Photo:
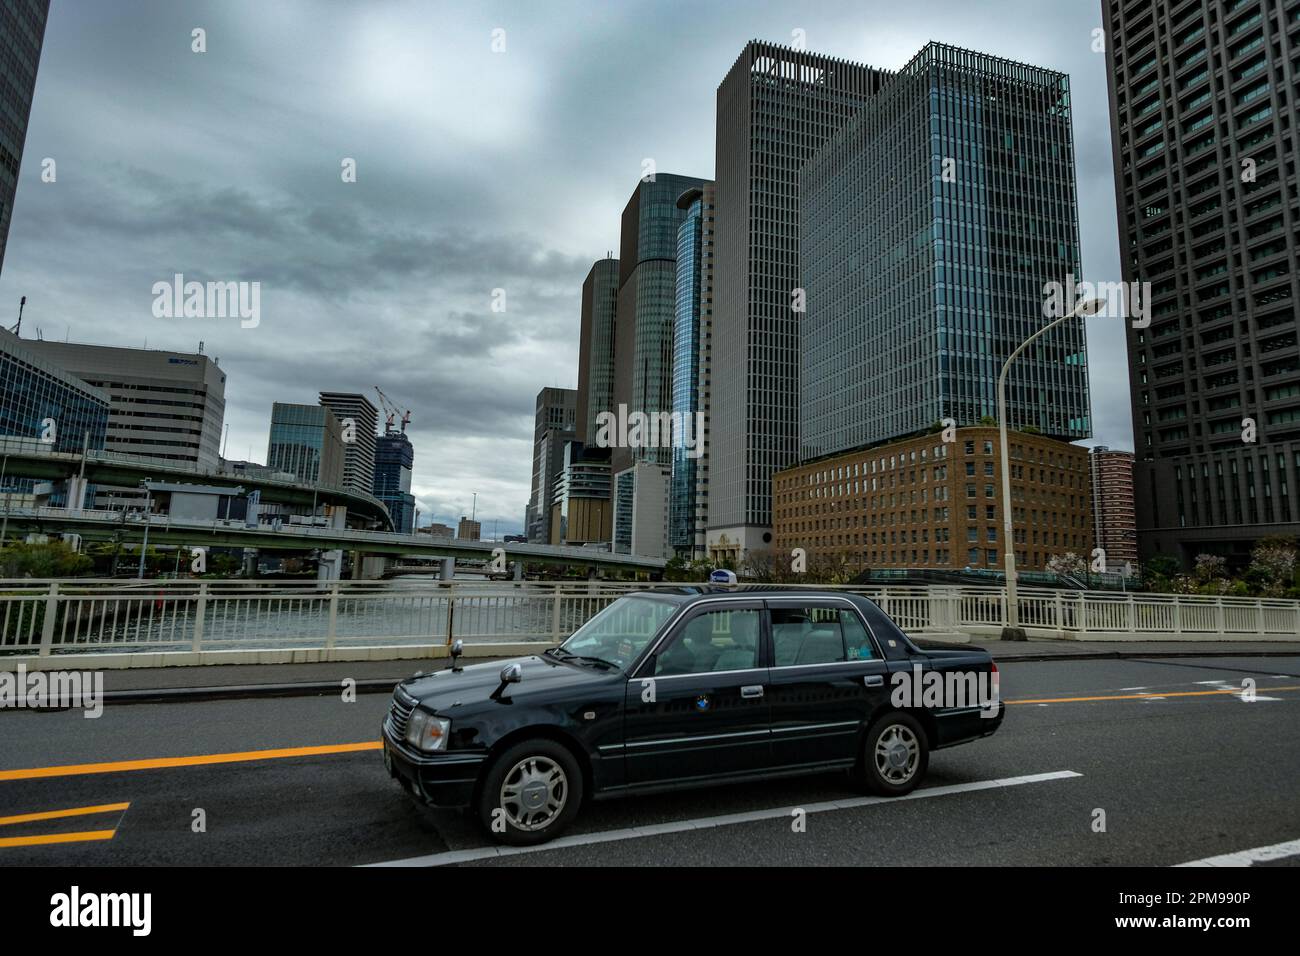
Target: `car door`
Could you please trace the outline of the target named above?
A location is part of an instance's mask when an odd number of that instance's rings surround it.
[[[774,762],[781,766],[846,764],[856,760],[861,729],[874,709],[887,703],[890,689],[888,667],[856,610],[848,600],[792,597],[768,600],[772,653],[770,675],[770,701]]]
[[[771,760],[768,703],[766,697],[768,673],[763,653],[765,617],[762,601],[704,603],[684,616],[627,683],[625,710],[625,763],[629,786],[661,784],[743,774],[768,767]]]

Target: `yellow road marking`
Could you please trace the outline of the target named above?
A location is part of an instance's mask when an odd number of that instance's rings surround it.
[[[115,836],[115,830],[101,830],[10,838],[0,838],[0,848],[68,843],[110,840]]]
[[[1009,700],[1002,701],[1007,705],[1020,704],[1039,704],[1117,700],[1205,696],[1230,694],[1239,695],[1243,692],[1243,688],[1228,688],[1205,691],[1150,693],[1123,695]],[[1283,687],[1256,688],[1256,694],[1300,690],[1300,686],[1285,686]]]
[[[179,757],[158,758],[10,770],[0,770],[0,781],[21,780],[207,765],[380,750],[383,745],[381,740],[348,744],[326,745]],[[1005,705],[1017,705],[1207,696],[1243,693],[1240,687],[1205,691],[1030,699],[1004,700]],[[1256,694],[1300,690],[1298,686],[1256,688]],[[17,822],[17,818],[0,818],[0,822]],[[59,815],[73,815],[66,810]]]
[[[120,811],[124,811],[131,805],[127,802],[31,813],[5,817],[0,817],[0,825],[9,825],[29,822]]]
[[[382,749],[382,742],[378,740],[348,744],[313,746],[178,757],[159,758],[9,770],[0,770],[0,781],[20,780],[195,766],[357,752]]]

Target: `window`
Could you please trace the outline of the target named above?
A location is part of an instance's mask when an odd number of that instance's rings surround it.
[[[845,610],[840,610],[840,622],[847,653],[848,659],[869,659],[875,657],[875,652],[866,629],[855,612]]]
[[[844,636],[841,631],[841,609],[813,606],[771,609],[773,646],[776,666],[787,666],[841,662],[846,660]]]
[[[656,676],[670,676],[676,674],[693,674],[732,670],[741,670],[756,667],[758,657],[759,609],[732,609],[705,612],[693,618],[675,635],[667,649],[659,653],[655,671]]]
[[[661,626],[677,608],[672,602],[642,597],[623,597],[614,602],[589,620],[564,642],[563,647],[575,654],[597,657],[607,660],[621,667],[627,666],[650,644]]]

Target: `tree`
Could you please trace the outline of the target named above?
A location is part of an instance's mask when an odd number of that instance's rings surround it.
[[[54,541],[46,543],[35,543],[15,542],[0,551],[0,578],[58,578],[82,576],[90,572],[94,563],[90,557],[78,553],[63,541]]]
[[[1225,594],[1231,585],[1227,570],[1227,563],[1224,557],[1207,553],[1196,555],[1191,581],[1199,593],[1214,594]]]
[[[1181,568],[1179,561],[1173,556],[1160,554],[1154,556],[1143,563],[1141,572],[1143,584],[1148,590],[1160,592],[1169,590],[1170,581],[1180,572]]]
[[[1261,540],[1252,551],[1251,562],[1245,573],[1245,580],[1264,597],[1281,597],[1295,584],[1297,557],[1296,548],[1286,540],[1273,538]]]

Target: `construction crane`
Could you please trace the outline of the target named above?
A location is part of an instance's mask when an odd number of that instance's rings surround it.
[[[400,411],[396,403],[392,402],[378,386],[374,386],[384,412],[386,416],[384,434],[389,435],[393,433],[394,422]],[[400,431],[404,434],[412,416],[409,409],[401,413]]]

